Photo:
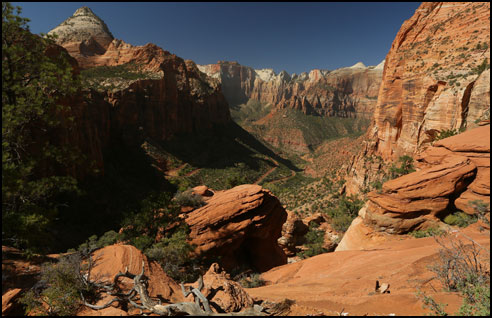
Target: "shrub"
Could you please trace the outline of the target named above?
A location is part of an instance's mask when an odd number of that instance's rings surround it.
[[[306,242],[305,246],[309,248],[308,249],[297,254],[302,259],[308,258],[316,255],[328,252],[329,251],[323,247],[324,243],[324,239],[325,231],[318,229],[319,224],[313,222],[309,227],[309,229],[304,238]]]
[[[249,277],[244,277],[239,280],[240,285],[245,288],[254,288],[262,286],[264,286],[266,282],[262,279],[259,273],[254,273]]]
[[[145,253],[150,259],[158,261],[166,273],[172,278],[177,281],[186,282],[192,282],[198,280],[198,272],[194,271],[194,268],[198,261],[191,256],[194,249],[186,240],[188,228],[184,225],[180,227],[180,229],[173,233],[170,237],[166,237],[146,250]]]
[[[62,256],[57,264],[46,263],[42,265],[39,282],[21,298],[20,302],[26,305],[26,314],[32,312],[44,315],[71,316],[75,314],[81,303],[80,293],[89,291],[82,280],[80,274],[80,267],[81,259],[80,254],[76,253],[68,256]]]
[[[98,240],[97,235],[94,235],[88,238],[88,240],[80,245],[77,250],[85,254],[89,253],[95,250],[117,243],[121,239],[121,235],[113,230],[110,230],[102,235]],[[75,249],[71,249],[66,252],[75,252]]]
[[[439,251],[439,261],[428,268],[436,274],[435,278],[439,279],[447,291],[459,292],[464,298],[463,303],[457,314],[467,316],[490,316],[490,250],[482,247],[476,243],[471,239],[467,238],[470,242],[468,244],[461,240],[451,236],[447,244],[439,238],[435,239],[442,247]],[[444,312],[443,306],[438,304],[431,298],[424,295],[424,304],[429,305],[435,314],[442,315],[448,315]]]
[[[440,131],[436,137],[435,137],[434,141],[436,141],[450,137],[458,134],[464,131],[464,128],[459,128],[461,129],[454,129],[444,130]]]
[[[408,234],[415,237],[415,238],[419,238],[435,236],[443,235],[446,232],[443,230],[438,228],[432,227],[431,227],[424,230],[419,230],[413,231],[409,233]]]
[[[121,238],[121,240],[129,241],[129,243],[142,250],[150,247],[154,241],[159,231],[166,228],[176,222],[180,222],[178,216],[180,211],[177,206],[172,204],[169,193],[153,193],[141,202],[140,211],[127,214],[122,223],[122,227],[125,229]],[[169,231],[168,235],[172,235],[172,231]]]
[[[341,232],[345,232],[348,228],[354,218],[358,215],[358,211],[361,209],[364,204],[364,201],[359,199],[355,196],[348,196],[342,195],[336,203],[336,207],[328,211],[328,215],[330,216],[331,220],[331,224],[336,231]]]
[[[468,202],[468,205],[474,208],[474,209],[477,214],[477,218],[479,219],[486,224],[489,224],[489,220],[485,217],[488,212],[489,214],[490,210],[490,203],[487,203],[481,200],[475,200]]]
[[[465,227],[477,221],[477,217],[472,216],[465,213],[461,211],[456,211],[456,212],[445,217],[443,221],[447,224],[454,226],[463,227]]]
[[[196,208],[200,207],[206,204],[202,197],[200,195],[193,193],[191,189],[186,190],[186,191],[177,193],[174,198],[175,203],[179,205],[180,206],[184,206]]]
[[[410,173],[415,171],[414,167],[413,166],[413,158],[407,155],[406,155],[399,157],[398,161],[400,164],[399,168],[396,164],[392,164],[389,169],[390,176],[391,180],[399,177]]]

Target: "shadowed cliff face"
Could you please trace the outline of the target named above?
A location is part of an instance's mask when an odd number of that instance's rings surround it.
[[[88,8],[84,7],[79,9],[70,18],[48,33],[58,35],[57,43],[66,49],[77,61],[81,69],[86,70],[99,67],[113,67],[133,64],[141,72],[146,72],[146,77],[126,81],[119,78],[93,78],[92,83],[99,81],[97,91],[92,89],[66,102],[71,104],[76,113],[75,129],[67,133],[66,139],[74,142],[88,154],[89,159],[95,160],[98,168],[103,169],[103,150],[115,139],[129,145],[139,145],[146,137],[157,141],[166,140],[179,133],[197,133],[211,128],[215,125],[230,123],[230,114],[228,105],[222,93],[218,81],[208,78],[198,70],[194,62],[184,60],[152,44],[141,46],[134,46],[113,38],[105,23]]]
[[[365,67],[361,62],[351,67],[338,69],[334,71],[320,70],[315,69],[307,73],[289,75],[284,70],[276,75],[272,69],[266,69],[256,70],[250,67],[240,65],[236,62],[220,61],[216,64],[204,65],[198,65],[199,69],[211,77],[219,80],[222,84],[224,94],[230,105],[234,106],[245,103],[250,99],[273,105],[276,109],[295,109],[309,115],[348,117],[366,116],[372,113],[376,100],[382,73],[382,63],[376,67]]]
[[[375,112],[372,132],[377,144],[377,152],[385,159],[396,158],[401,155],[414,153],[422,146],[432,141],[438,131],[473,126],[475,121],[490,107],[490,70],[480,72],[477,68],[484,60],[490,64],[490,3],[438,3],[423,3],[409,20],[405,21],[397,35],[387,56],[383,77]]]

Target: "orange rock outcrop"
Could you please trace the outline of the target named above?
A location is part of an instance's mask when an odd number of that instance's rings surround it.
[[[396,37],[386,58],[382,82],[374,115],[374,129],[376,133],[378,153],[386,159],[395,158],[403,154],[412,154],[421,146],[432,141],[438,131],[471,126],[490,106],[490,71],[486,70],[481,73],[475,69],[484,61],[490,64],[490,3],[464,2],[433,2],[422,4],[411,18],[404,22]]]
[[[372,244],[385,235],[380,233],[399,234],[432,226],[442,226],[440,219],[450,213],[460,210],[470,214],[476,214],[477,203],[490,207],[490,125],[469,130],[463,133],[436,142],[433,146],[428,148],[416,158],[416,165],[420,170],[389,181],[383,184],[382,191],[373,191],[367,194],[369,199],[365,206],[359,212],[359,216],[354,220],[336,250],[361,249],[368,244]]]
[[[224,313],[238,312],[244,309],[253,306],[253,300],[247,292],[242,287],[238,282],[231,280],[229,274],[222,270],[217,263],[213,263],[203,277],[203,282],[204,286],[202,293],[209,301],[214,312],[226,312]],[[197,289],[198,286],[198,282],[195,282],[192,286]],[[188,301],[192,301],[191,296],[188,296]]]
[[[241,264],[245,264],[253,267],[259,271],[265,271],[275,266],[285,264],[287,260],[286,255],[277,243],[277,239],[281,236],[282,226],[287,218],[287,214],[277,198],[268,190],[256,185],[242,185],[228,190],[215,192],[213,196],[209,198],[206,205],[186,214],[185,220],[191,231],[189,235],[191,245],[195,244],[197,253],[206,257],[220,258],[219,262],[225,269],[230,270]]]
[[[490,3],[466,2],[432,2],[421,4],[412,17],[403,23],[386,57],[382,81],[371,125],[367,133],[367,139],[363,151],[353,158],[348,168],[347,193],[357,193],[376,179],[378,167],[368,162],[366,156],[380,156],[386,161],[394,160],[403,155],[414,155],[430,145],[441,131],[450,130],[469,129],[475,127],[480,120],[490,115]]]

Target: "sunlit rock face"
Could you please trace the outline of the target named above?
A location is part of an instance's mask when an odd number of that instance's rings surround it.
[[[285,70],[277,74],[271,69],[264,69],[256,70],[250,67],[244,66],[236,62],[220,61],[216,64],[204,65],[198,65],[199,69],[210,77],[221,80],[224,94],[230,105],[236,105],[245,103],[250,99],[273,105],[277,109],[287,108],[299,110],[307,114],[326,116],[353,117],[371,115],[375,105],[382,76],[382,68],[384,61],[377,66],[367,67],[360,62],[351,67],[342,68],[332,71],[315,69],[307,73],[289,75]]]

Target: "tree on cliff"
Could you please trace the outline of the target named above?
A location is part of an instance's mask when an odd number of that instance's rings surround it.
[[[61,56],[56,53],[47,54],[47,50],[53,47],[53,41],[48,37],[44,38],[31,33],[27,25],[28,19],[20,17],[20,6],[15,11],[11,4],[2,2],[2,243],[33,250],[47,245],[50,235],[47,229],[56,216],[57,208],[60,204],[56,199],[60,193],[77,190],[76,180],[66,174],[68,164],[73,164],[74,154],[66,148],[52,144],[59,133],[56,129],[60,126],[61,111],[66,117],[70,109],[60,105],[59,100],[74,93],[77,87],[73,74],[73,70],[66,57]]]

